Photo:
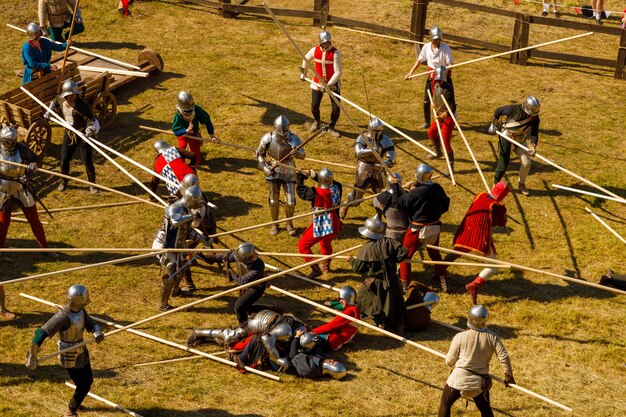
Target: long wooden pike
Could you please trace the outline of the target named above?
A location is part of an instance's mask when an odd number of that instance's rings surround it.
[[[295,167],[296,166],[291,166],[278,161],[275,161],[273,164],[280,167],[288,170],[292,170],[297,172],[308,176],[308,172],[307,174],[304,169]],[[343,187],[356,190],[365,193],[367,192],[367,190],[357,187],[351,185],[343,184],[342,183],[342,187]]]
[[[355,170],[357,167],[348,165],[325,161],[315,159],[306,157],[302,160],[312,162],[345,168],[351,169]],[[240,149],[247,150],[254,152],[256,151],[256,148],[251,147],[227,142],[220,140],[220,142],[213,144],[228,146]],[[165,130],[147,126],[141,125],[140,124],[139,128],[146,130],[169,135],[175,135],[172,131]],[[201,141],[209,142],[213,143],[210,139],[189,135],[187,135],[188,138]]]
[[[76,16],[79,6],[80,0],[76,0],[74,8],[72,15],[72,21],[70,26],[70,30],[67,41],[67,45],[65,49],[62,64],[61,73],[60,75],[56,93],[58,95],[60,92],[63,81],[63,77],[65,72],[65,68],[69,50],[71,45],[70,45],[74,30],[76,20]]]
[[[335,256],[343,254],[359,248],[363,245],[360,244],[325,257],[297,266],[291,268],[245,284],[237,286],[221,292],[187,304],[138,321],[116,329],[105,334],[105,337],[109,337],[115,334],[163,317],[189,308],[204,302],[218,298],[233,292],[245,289],[251,286],[255,286],[303,268],[316,264],[325,260],[331,259]],[[39,362],[58,356],[66,352],[74,350],[86,345],[94,342],[96,338],[91,338],[87,340],[65,349],[62,349],[52,354],[50,354],[38,359]]]
[[[621,290],[614,288],[579,279],[573,278],[547,271],[529,267],[522,265],[496,259],[486,257],[470,253],[467,253],[432,245],[427,245],[427,247],[449,253],[457,254],[461,256],[498,264],[507,265],[514,269],[523,270],[551,276],[571,282],[619,294],[626,295],[626,291]]]
[[[51,209],[48,209],[48,212],[60,212],[82,210],[98,208],[105,208],[123,206],[127,205],[138,204],[140,201],[125,201],[127,202],[110,203],[91,205],[81,206],[67,207]],[[38,210],[38,213],[45,213],[45,210]]]
[[[143,199],[139,197],[116,190],[102,185],[87,181],[82,179],[59,173],[41,168],[36,168],[36,171],[40,172],[65,179],[74,181],[107,191],[121,195],[143,203],[147,204],[163,209],[163,206],[148,200]],[[2,164],[7,164],[20,167],[28,168],[28,166],[23,164],[17,163],[11,161],[3,160]]]
[[[427,42],[422,42],[409,39],[392,36],[380,34],[372,32],[354,29],[341,26],[333,25],[333,29],[337,29],[360,33],[369,35],[389,39],[396,40],[404,42],[416,44],[420,44],[424,45]]]
[[[135,177],[118,163],[114,159],[101,149],[107,146],[95,140],[89,138],[76,129],[57,114],[49,107],[35,96],[29,91],[23,87],[19,88],[41,106],[48,111],[54,121],[60,124],[66,129],[71,131],[79,137],[119,169],[164,206],[162,207],[167,207],[168,205],[163,199]]]
[[[71,49],[75,51],[86,55],[95,57],[111,63],[116,64],[128,68],[137,70],[141,70],[141,67],[137,66],[121,61],[102,55],[80,48],[71,45]],[[6,26],[23,33],[27,33],[25,29],[10,24],[6,24]],[[61,42],[54,41],[50,40],[55,43],[61,44]]]
[[[91,392],[87,392],[87,396],[112,407],[117,410],[134,417],[143,417],[143,416],[135,412],[125,408],[111,401],[97,395]],[[76,389],[75,385],[69,382],[65,382],[65,385],[72,389]]]
[[[540,153],[535,153],[535,157],[577,179],[584,182],[589,185],[619,200],[623,203],[626,203],[626,199],[625,199],[614,193],[598,185],[575,173],[564,168],[539,154]],[[497,131],[496,133],[501,137],[524,150],[530,152],[529,148],[514,140],[509,137],[501,132]]]
[[[489,194],[491,191],[488,184],[475,156],[469,143],[454,114],[451,110],[451,108],[446,98],[442,95],[441,97],[445,105],[449,115],[451,116],[460,135],[467,149],[478,172],[485,187],[487,193]]]
[[[434,105],[431,104],[431,108],[433,115],[434,115],[440,141],[440,145],[444,156],[449,173],[451,181],[453,186],[456,186],[456,182],[454,177],[454,173],[452,168],[448,154],[446,149],[439,118]],[[429,97],[430,103],[434,103],[433,97],[429,87],[426,91],[427,91]]]
[[[209,354],[193,348],[175,343],[168,340],[139,331],[135,329],[126,329],[129,333],[172,347],[176,348],[225,364],[236,367],[236,363],[214,355],[215,354]],[[21,292],[19,295],[25,298],[58,308],[62,308],[62,306]],[[280,381],[280,378],[274,375],[252,368],[246,367],[246,370],[250,372],[273,380]],[[124,327],[119,324],[90,315],[96,322],[119,329]]]
[[[347,103],[356,109],[365,114],[369,116],[378,118],[381,122],[384,125],[404,138],[408,140],[417,146],[434,156],[437,154],[427,147],[423,145],[403,132],[398,129],[390,124],[379,117],[371,113],[355,103],[349,100],[343,96],[331,91],[331,93],[342,101]],[[314,81],[306,77],[305,80],[311,83],[315,83]]]
[[[320,74],[318,74],[313,65],[306,58],[304,53],[289,34],[282,23],[278,19],[266,2],[261,3],[269,15],[286,37],[298,53],[303,61],[316,76],[323,87],[326,91],[331,91],[328,85]],[[360,130],[339,99],[332,94],[328,95],[334,103],[340,108],[341,112],[345,115],[349,122],[355,130],[357,134],[360,134]],[[385,171],[389,175],[394,174],[384,162],[376,150],[375,146],[371,144],[369,139],[363,135],[362,138],[367,147],[370,149]]]
[[[443,353],[383,329],[371,324],[350,316],[331,308],[312,301],[308,299],[272,285],[269,288],[279,293],[295,299],[315,307],[319,309],[343,318],[377,332],[432,354],[444,360],[447,356]],[[522,387],[516,384],[508,384],[509,387],[513,388],[572,413],[573,409],[544,396]],[[504,384],[504,380],[494,375],[489,375],[494,379]]]
[[[507,55],[527,50],[534,49],[541,47],[546,46],[579,38],[591,35],[595,32],[588,32],[581,34],[577,35],[543,43],[500,53],[479,58],[468,61],[462,62],[457,64],[453,64],[446,67],[448,69],[474,63]],[[435,70],[431,70],[413,75],[408,79],[412,79],[420,76],[432,74]]]
[[[623,237],[611,227],[603,220],[596,214],[590,209],[587,207],[585,207],[585,210],[589,213],[600,223],[623,243],[626,244],[626,239]]]
[[[619,198],[612,197],[601,194],[594,193],[574,188],[563,186],[556,184],[552,184],[553,189],[554,188],[561,189],[577,193],[591,196],[607,200],[618,202],[624,204],[626,204],[626,203],[623,199]]]

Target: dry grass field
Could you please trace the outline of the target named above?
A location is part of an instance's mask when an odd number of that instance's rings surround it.
[[[112,0],[83,2],[86,31],[75,39],[78,46],[133,63],[144,46],[156,49],[165,60],[165,72],[116,90],[119,114],[112,128],[102,132],[99,139],[148,167],[153,163],[155,139],[174,139],[139,130],[140,123],[169,129],[178,90],[189,90],[212,117],[219,138],[254,147],[279,113],[288,116],[294,132],[305,138],[311,103],[308,85],[298,80],[300,57],[270,19],[244,15],[226,21],[209,8],[180,0],[137,1],[129,18],[120,18]],[[335,357],[348,365],[349,377],[342,381],[310,381],[283,374],[279,383],[202,359],[140,368],[133,364],[185,356],[184,352],[127,334],[119,334],[90,349],[95,378],[92,391],[142,415],[156,417],[243,416],[435,416],[448,370],[441,359],[365,329]],[[626,320],[625,297],[533,273],[503,271],[486,284],[479,299],[490,309],[490,327],[500,335],[511,355],[517,383],[572,407],[576,416],[626,416]],[[539,153],[626,198],[625,81],[614,80],[612,69],[532,59],[527,67],[513,66],[502,58],[456,69],[455,86],[460,122],[489,181],[494,177],[496,138],[485,133],[494,108],[535,94],[542,102]],[[126,324],[156,314],[159,268],[150,260],[85,270],[7,286],[7,304],[19,317],[13,321],[0,321],[0,415],[4,417],[60,416],[72,392],[64,385],[68,374],[51,359],[29,373],[23,363],[34,331],[54,313],[52,309],[17,296],[21,291],[62,304],[67,287],[78,282],[88,287],[92,297],[89,313]],[[593,190],[550,166],[535,159],[527,185],[533,192],[529,198],[513,192],[507,199],[510,235],[499,229],[494,236],[501,259],[595,282],[609,268],[625,274],[624,245],[583,210],[589,206],[621,234],[626,236],[626,208],[622,204],[553,190],[552,183]],[[365,107],[364,78],[373,112],[426,145],[421,106],[422,80],[407,82],[402,79],[415,60],[412,45],[330,28],[335,44],[344,54],[343,95]],[[265,185],[250,152],[205,143],[206,160],[199,173],[203,188],[218,207],[218,225],[229,230],[270,220]],[[45,227],[52,247],[149,247],[163,213],[159,209],[142,205],[60,213]],[[144,331],[183,344],[193,327],[237,325],[231,309],[236,297],[230,295],[140,327]],[[432,5],[428,25],[439,24],[445,31],[510,45],[513,20]],[[457,187],[444,178],[438,179],[452,199],[450,210],[443,218],[442,246],[450,247],[455,230],[475,194],[484,188],[457,132],[455,136]],[[63,253],[58,261],[39,254],[0,254],[0,278],[4,280],[114,259],[129,254]],[[410,20],[411,1],[332,0],[331,13],[406,29]],[[451,295],[444,294],[432,317],[462,327],[471,302],[463,287],[479,271],[472,268],[450,267]],[[494,410],[498,416],[561,416],[564,411],[496,383],[491,393]],[[56,192],[57,180],[38,173],[36,184],[50,209],[125,200],[109,193],[90,195],[86,187],[74,184],[65,193]],[[309,157],[353,165],[352,143],[357,134],[342,115],[338,127],[345,137],[336,139],[326,135],[306,146]],[[19,52],[25,36],[3,26],[0,47],[0,92],[20,86],[13,70],[20,68]],[[615,59],[619,39],[602,34],[546,49]],[[265,228],[222,239],[231,248],[244,238],[265,251],[296,252],[296,240],[284,232],[271,238]],[[101,157],[95,157],[99,183],[141,196],[142,190]],[[374,211],[366,203],[351,211],[334,248],[343,249],[360,243],[356,229]],[[36,0],[1,0],[2,21],[22,25],[36,18]],[[266,303],[279,303],[310,324],[320,324],[332,316],[267,290]],[[217,269],[196,267],[194,273],[200,298],[231,287]],[[315,44],[319,30],[305,19],[282,19],[294,39],[305,51]],[[434,325],[431,330],[407,337],[445,353],[454,331]],[[318,302],[334,296],[332,292],[284,277],[274,283]],[[27,224],[12,223],[7,246],[35,247],[34,239]],[[334,273],[323,280],[336,286],[360,283],[344,261],[333,262]],[[571,36],[577,31],[532,27],[531,44]],[[55,128],[45,167],[58,171],[62,131]],[[452,44],[457,62],[488,55],[488,51]],[[409,179],[419,161],[399,151],[397,170]],[[96,410],[84,416],[112,416],[121,414],[89,398],[84,403]],[[275,0],[272,6],[311,9],[312,0]],[[458,401],[453,416],[477,416],[476,406]],[[426,154],[403,138],[396,142],[420,159]],[[512,159],[507,178],[516,186],[519,159]],[[272,265],[297,265],[297,258],[265,260]],[[72,176],[86,177],[79,160],[73,161]],[[337,170],[337,179],[350,185],[353,173]],[[368,117],[349,109],[359,126],[365,126]],[[424,280],[431,273],[417,266],[413,277]],[[515,8],[512,1],[488,1],[500,7]],[[41,353],[53,352],[55,341],[47,340]],[[523,4],[517,7],[540,13],[539,5]],[[151,179],[144,172],[128,168],[146,183]],[[326,98],[321,108],[326,119],[331,109]],[[309,205],[298,202],[297,213],[309,211]],[[177,298],[172,301],[177,307],[193,299]],[[309,218],[295,222],[302,232]],[[495,360],[491,372],[503,375]],[[442,171],[445,161],[435,161],[435,168]]]

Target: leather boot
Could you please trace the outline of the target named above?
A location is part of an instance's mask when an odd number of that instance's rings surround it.
[[[316,278],[322,275],[322,270],[321,270],[319,265],[315,264],[310,266],[312,271],[307,276],[307,278],[312,279]]]
[[[161,286],[160,291],[160,301],[159,310],[162,311],[166,311],[170,310],[174,308],[173,306],[169,305],[169,298],[173,288],[174,284],[175,283],[168,283],[166,284]]]
[[[96,183],[96,173],[94,172],[88,172],[87,175],[89,181],[93,183]],[[90,193],[92,194],[96,194],[99,192],[98,188],[91,186],[90,187]]]
[[[68,180],[66,179],[62,179],[62,180],[57,189],[57,190],[61,192],[65,191],[68,185]],[[65,175],[69,175],[69,172],[63,171],[60,172]]]
[[[448,152],[448,158],[450,162],[450,166],[453,173],[454,171],[454,152],[450,152],[449,154]],[[448,170],[447,165],[443,173],[444,178],[445,177],[450,177],[451,174],[450,173]]]
[[[435,159],[439,159],[443,157],[442,149],[441,148],[441,144],[436,140],[432,142],[432,146],[431,148],[436,152],[436,156],[429,153],[425,158],[431,160]]]
[[[297,234],[297,229],[295,229],[291,220],[287,220],[286,223],[286,229],[289,235],[292,236],[296,236]],[[288,218],[293,217],[295,210],[295,206],[286,206],[285,209],[286,217]]]
[[[320,263],[320,265],[321,271],[325,274],[327,274],[331,272],[330,265],[330,260],[326,260]]]
[[[470,295],[472,299],[473,304],[477,304],[477,299],[478,291],[479,287],[485,283],[485,281],[482,277],[478,276],[470,283],[466,285],[466,289]]]
[[[184,285],[181,289],[182,292],[186,292],[191,293],[193,292],[197,289],[191,275],[191,271],[190,269],[186,269],[183,274],[184,284]]]
[[[518,185],[518,188],[522,195],[527,196],[530,194],[529,190],[525,187],[525,183],[520,182]]]

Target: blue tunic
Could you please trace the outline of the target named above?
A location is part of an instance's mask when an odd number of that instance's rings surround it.
[[[37,71],[43,71],[45,75],[51,71],[50,58],[51,60],[52,51],[64,51],[66,47],[66,43],[60,44],[53,42],[46,38],[40,38],[40,49],[33,47],[28,41],[23,44],[22,51],[22,62],[25,67],[23,75],[22,84],[24,84],[33,80],[33,73]]]

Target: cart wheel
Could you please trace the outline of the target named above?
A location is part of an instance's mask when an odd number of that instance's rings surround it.
[[[157,71],[155,72],[161,72],[164,67],[164,63],[162,58],[159,53],[152,49],[146,48],[139,54],[138,58],[138,62],[141,62],[145,60],[155,67],[156,67]]]
[[[27,131],[25,141],[26,145],[40,158],[43,158],[47,145],[50,143],[52,130],[49,123],[45,118],[34,122]]]
[[[117,111],[117,105],[115,97],[110,91],[102,92],[97,95],[94,100],[91,107],[95,118],[99,121],[101,129],[105,129],[111,126],[115,118]]]

